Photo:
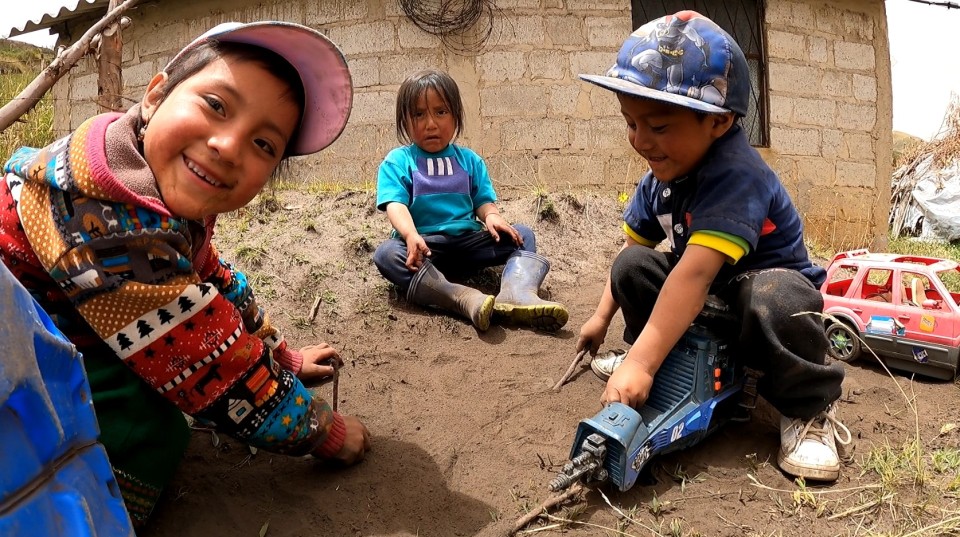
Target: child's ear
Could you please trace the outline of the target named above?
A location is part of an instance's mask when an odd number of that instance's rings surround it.
[[[712,114],[708,116],[711,122],[712,131],[715,138],[719,138],[729,130],[733,125],[736,119],[736,114],[732,112],[728,112],[720,114]]]
[[[165,96],[164,88],[168,79],[167,73],[163,72],[159,72],[150,81],[141,102],[141,112],[143,120],[148,121],[153,115]]]

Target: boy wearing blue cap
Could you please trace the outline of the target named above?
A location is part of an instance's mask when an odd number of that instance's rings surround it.
[[[625,243],[616,258],[596,312],[581,328],[576,350],[588,349],[595,355],[618,308],[625,321],[624,340],[631,345],[629,351],[597,356],[590,365],[599,376],[608,379],[601,403],[618,402],[639,407],[647,398],[657,369],[702,308],[709,293],[722,298],[742,323],[738,348],[747,366],[761,372],[757,391],[782,413],[779,466],[790,475],[831,482],[839,477],[840,463],[836,445],[850,443],[850,432],[835,416],[844,373],[841,364],[825,364],[827,344],[819,316],[801,313],[822,311],[820,288],[826,272],[810,262],[804,243],[800,218],[780,180],[751,146],[736,119],[746,115],[750,88],[748,65],[738,44],[714,22],[694,11],[683,11],[647,23],[630,35],[622,46],[614,66],[603,76],[581,75],[581,79],[616,92],[632,146],[649,163],[650,171],[642,178],[624,213]],[[652,248],[666,238],[670,240],[670,252],[659,252]]]

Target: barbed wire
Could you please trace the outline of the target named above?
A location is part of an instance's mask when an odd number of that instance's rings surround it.
[[[958,3],[947,1],[943,1],[915,0],[909,0],[918,3],[943,7],[945,7],[949,10],[950,9],[960,9],[960,3]]]
[[[71,105],[94,104],[98,104],[98,97],[71,98],[71,97],[62,98],[53,96],[49,94],[39,97],[14,97],[6,99],[0,99],[0,106],[16,100],[21,100],[34,102],[47,101],[51,103],[61,103],[65,102]],[[125,106],[129,107],[141,101],[141,96],[133,97],[125,95],[119,96],[124,102]]]
[[[398,4],[411,22],[423,31],[440,38],[444,45],[455,52],[462,53],[481,51],[493,32],[493,19],[496,8],[493,0],[398,0]]]

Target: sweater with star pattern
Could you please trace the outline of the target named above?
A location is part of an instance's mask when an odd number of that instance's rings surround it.
[[[244,275],[222,260],[211,242],[216,217],[199,222],[178,218],[164,205],[134,136],[139,113],[136,107],[126,114],[105,114],[88,119],[76,131],[42,149],[20,148],[5,165],[0,188],[0,257],[81,351],[101,341],[151,387],[185,413],[216,425],[218,429],[261,449],[293,455],[316,454],[330,457],[342,447],[345,431],[342,418],[324,401],[313,396],[296,377],[302,358],[290,349],[258,305]]]

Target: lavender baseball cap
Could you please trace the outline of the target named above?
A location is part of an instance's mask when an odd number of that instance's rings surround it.
[[[345,127],[352,108],[353,92],[351,77],[345,58],[339,48],[325,36],[312,28],[290,22],[270,21],[247,23],[230,22],[217,25],[194,40],[174,56],[165,69],[187,52],[201,44],[212,40],[253,45],[272,51],[282,57],[294,67],[299,74],[304,87],[305,107],[298,134],[290,143],[289,155],[307,155],[321,150],[335,141],[340,135]]]
[[[713,21],[694,11],[687,10],[659,18],[645,24],[628,36],[618,54],[615,64],[603,75],[580,74],[581,79],[611,90],[639,97],[657,100],[708,113],[719,113],[731,111],[741,116],[747,115],[750,90],[749,69],[744,54],[734,39]]]

